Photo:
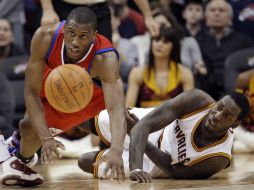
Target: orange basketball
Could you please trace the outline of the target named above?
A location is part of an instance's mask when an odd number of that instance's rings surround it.
[[[93,83],[91,78],[87,71],[83,68],[79,66],[72,64],[66,64],[57,67],[51,71],[46,80],[45,85],[45,91],[46,97],[50,105],[57,110],[63,112],[67,113],[71,113],[79,111],[85,107],[90,101],[92,97],[93,93]]]

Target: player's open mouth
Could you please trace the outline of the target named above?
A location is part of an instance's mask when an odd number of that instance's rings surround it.
[[[209,124],[213,127],[216,127],[215,123],[210,119],[208,120]]]
[[[72,57],[78,57],[80,54],[80,50],[76,48],[69,48],[69,52]]]
[[[79,53],[80,52],[79,49],[75,48],[70,48],[70,51],[73,53]]]

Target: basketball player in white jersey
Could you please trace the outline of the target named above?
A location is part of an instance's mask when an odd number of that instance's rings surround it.
[[[229,166],[232,157],[231,152],[234,135],[232,129],[236,127],[240,121],[249,111],[249,103],[245,96],[239,93],[234,93],[225,96],[217,102],[204,92],[200,90],[191,90],[185,92],[155,108],[146,109],[138,108],[131,109],[128,121],[129,132],[130,136],[126,136],[125,140],[123,157],[126,174],[132,180],[142,182],[150,182],[151,178],[170,177],[185,179],[197,179],[208,178],[223,169]],[[86,172],[93,173],[95,177],[104,178],[106,173],[103,173],[106,164],[97,165],[91,165],[109,150],[102,150],[104,151],[87,153],[81,156],[79,160],[79,167]],[[99,115],[95,124],[97,133],[104,142],[109,145],[111,140],[109,119],[106,111],[102,111]]]

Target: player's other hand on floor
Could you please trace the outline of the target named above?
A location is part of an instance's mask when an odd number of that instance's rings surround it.
[[[122,155],[122,150],[116,149],[118,148],[112,148],[111,146],[108,153],[100,158],[95,164],[94,162],[94,166],[98,166],[103,162],[104,162],[106,163],[106,167],[104,171],[104,174],[106,178],[113,179],[116,173],[118,181],[120,182],[120,180],[124,181],[125,179],[125,174],[123,162]],[[108,174],[109,172],[109,176]]]
[[[134,169],[136,170],[132,170],[130,173],[130,177],[129,175],[130,180],[139,182],[140,183],[151,183],[151,177],[149,173],[148,175],[148,173],[144,171],[139,169]]]
[[[57,148],[61,148],[61,149],[65,150],[65,148],[63,144],[59,141],[58,141],[53,138],[48,138],[47,140],[43,141],[42,145],[41,154],[41,160],[42,164],[53,164],[53,153],[55,153],[60,159],[62,156],[57,149]]]

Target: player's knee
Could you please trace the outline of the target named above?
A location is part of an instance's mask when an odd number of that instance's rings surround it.
[[[28,137],[32,138],[37,135],[36,134],[36,133],[33,127],[32,126],[31,122],[30,122],[29,118],[26,118],[22,119],[19,123],[20,134],[22,138],[30,138]]]
[[[84,154],[80,157],[78,161],[78,165],[80,169],[86,172],[91,173],[91,169],[93,161],[92,161],[90,156],[89,153],[87,154],[88,153]]]
[[[85,155],[85,154],[81,156],[78,161],[78,165],[80,169],[86,172],[87,170],[87,163],[86,165],[87,157]]]

